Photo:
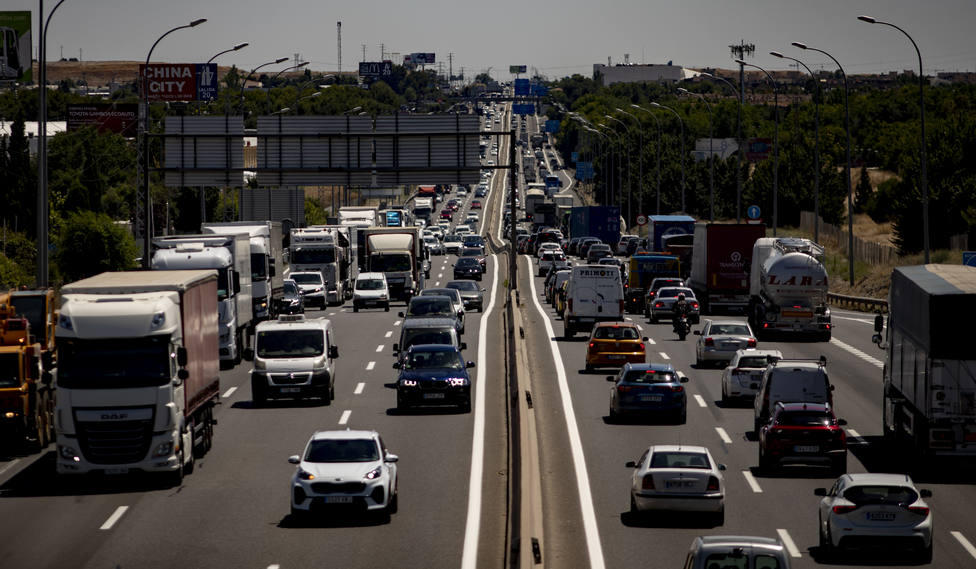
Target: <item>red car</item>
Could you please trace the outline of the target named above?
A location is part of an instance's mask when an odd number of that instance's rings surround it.
[[[459,209],[460,205],[459,201],[456,199],[452,199],[447,202],[447,207],[449,207],[452,211],[456,211]]]
[[[843,428],[847,421],[837,419],[829,405],[818,403],[785,403],[779,402],[776,406],[768,423],[759,429],[759,468],[764,471],[787,464],[816,465],[830,466],[838,475],[845,473],[847,468],[847,451],[846,434]]]
[[[450,208],[446,208],[441,210],[440,217],[441,219],[452,220],[453,218],[453,212]]]
[[[471,204],[471,209],[482,209],[482,204],[480,200],[473,200]]]

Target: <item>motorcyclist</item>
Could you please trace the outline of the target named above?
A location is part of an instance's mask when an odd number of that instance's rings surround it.
[[[684,293],[679,293],[676,301],[673,307],[674,316],[673,317],[673,326],[677,332],[682,316],[687,317],[691,310],[691,306],[688,302]]]

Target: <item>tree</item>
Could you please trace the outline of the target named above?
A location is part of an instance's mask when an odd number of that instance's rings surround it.
[[[854,211],[858,213],[866,211],[873,192],[869,175],[866,166],[863,164],[860,170],[860,175],[855,192]]]
[[[304,203],[306,225],[319,225],[326,224],[328,212],[324,210],[317,199],[307,196],[306,195]]]
[[[64,227],[58,240],[54,260],[62,278],[66,282],[82,279],[102,272],[126,270],[135,268],[138,251],[133,238],[125,227],[118,224],[107,215],[88,211],[72,213],[65,221]]]

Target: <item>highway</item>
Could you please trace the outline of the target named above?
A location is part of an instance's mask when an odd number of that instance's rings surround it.
[[[451,568],[500,567],[506,566],[508,479],[506,360],[501,328],[508,258],[490,254],[484,281],[486,311],[466,314],[465,359],[476,361],[472,413],[443,410],[396,412],[392,344],[398,341],[401,305],[352,313],[351,303],[306,314],[334,321],[340,353],[334,403],[278,401],[259,408],[252,406],[247,362],[221,374],[221,402],[213,447],[178,488],[161,487],[158,480],[137,476],[70,480],[54,475],[54,445],[30,455],[0,456],[0,568],[168,568],[176,566],[281,569],[316,567],[372,568],[381,567]],[[669,361],[689,377],[687,423],[607,423],[611,369],[583,373],[586,338],[562,339],[562,323],[545,302],[532,258],[520,255],[518,281],[534,412],[538,427],[544,528],[541,567],[557,568],[681,567],[693,537],[705,534],[757,535],[781,538],[791,553],[793,568],[823,566],[817,547],[815,488],[831,485],[833,477],[816,469],[790,469],[774,476],[758,472],[751,407],[724,407],[721,403],[720,369],[694,367],[695,335],[680,343],[667,323],[652,325],[641,315],[628,315],[649,338],[648,361]],[[289,516],[290,455],[299,453],[313,430],[375,428],[399,459],[399,510],[389,522],[370,516],[331,515],[300,523]],[[894,465],[880,450],[882,351],[871,343],[872,316],[835,309],[832,342],[760,342],[759,347],[780,349],[787,357],[827,358],[837,414],[848,421],[849,472],[888,472]],[[715,528],[696,517],[667,514],[635,518],[628,513],[630,472],[624,465],[653,443],[704,444],[727,468],[725,525]],[[976,568],[976,488],[972,471],[934,471],[916,477],[917,485],[934,490],[930,502],[935,520],[935,568]],[[479,232],[498,236],[504,196],[509,192],[507,173],[499,169],[493,176]],[[856,558],[828,562],[831,567],[908,566],[902,555]],[[430,287],[452,280],[453,255],[432,257]],[[497,162],[505,164],[509,155],[509,136],[500,136]],[[463,219],[471,203],[470,193],[454,219]],[[564,170],[553,169],[569,188],[573,182]],[[508,130],[508,115],[489,130]],[[539,124],[530,117],[527,127],[534,132]],[[547,149],[547,161],[559,160]]]

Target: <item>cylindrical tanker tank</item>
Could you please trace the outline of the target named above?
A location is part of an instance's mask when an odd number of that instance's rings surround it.
[[[801,299],[812,299],[816,305],[823,301],[828,290],[828,275],[826,269],[818,260],[806,253],[794,252],[784,252],[778,249],[774,249],[761,267],[762,285],[763,292],[769,300],[779,305]]]
[[[807,239],[793,238],[767,238],[757,240],[753,250],[752,282],[750,304],[748,313],[749,321],[756,334],[779,332],[786,333],[812,333],[825,340],[829,340],[831,335],[830,312],[826,299],[828,288],[828,275],[822,261],[824,251],[821,246]]]

